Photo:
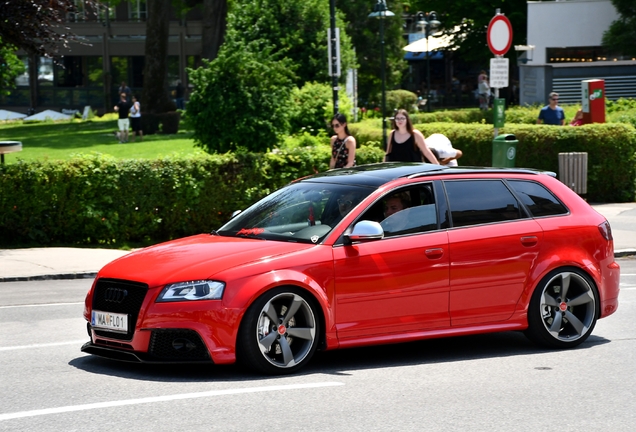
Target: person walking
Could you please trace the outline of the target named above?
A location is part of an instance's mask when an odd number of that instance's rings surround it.
[[[120,100],[114,107],[115,112],[118,112],[119,116],[118,117],[119,141],[121,143],[128,142],[129,124],[128,116],[131,105],[126,99],[126,93],[122,92],[120,95]]]
[[[175,101],[177,109],[184,109],[184,99],[185,89],[181,81],[178,81],[175,90]]]
[[[143,132],[141,128],[141,118],[140,103],[138,100],[137,96],[132,96],[132,105],[130,109],[130,123],[133,133],[133,142],[135,142],[137,134],[140,138],[140,142],[143,141]]]
[[[552,125],[563,126],[565,123],[565,116],[564,112],[562,108],[558,106],[559,96],[557,92],[551,92],[549,95],[549,104],[542,108],[537,119],[537,124],[541,124]]]
[[[489,84],[488,77],[485,71],[483,69],[478,76],[478,93],[480,109],[485,110],[489,109],[490,97],[490,93],[491,95]]]
[[[424,136],[419,130],[414,129],[410,118],[407,111],[403,109],[399,109],[394,118],[393,125],[393,129],[390,134],[384,161],[422,162],[422,154],[430,163],[439,164],[437,159],[426,145]]]
[[[125,81],[122,81],[120,86],[118,90],[118,94],[126,93],[126,101],[130,103],[131,101],[132,94],[131,89],[127,86]]]
[[[356,139],[350,134],[347,125],[347,120],[345,115],[341,113],[337,113],[333,118],[331,122],[331,126],[336,134],[331,137],[330,141],[332,152],[332,154],[329,165],[330,169],[339,168],[347,168],[355,166]]]

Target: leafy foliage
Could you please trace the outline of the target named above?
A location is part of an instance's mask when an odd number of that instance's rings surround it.
[[[410,91],[406,90],[393,90],[386,93],[386,103],[387,109],[390,113],[398,109],[405,109],[409,112],[417,112],[417,102],[418,98],[416,94]]]
[[[187,112],[188,121],[194,129],[194,138],[197,144],[210,152],[224,152],[241,148],[251,151],[262,151],[275,146],[289,129],[289,105],[292,86],[293,75],[290,58],[281,59],[272,52],[273,48],[261,39],[245,43],[231,36],[222,47],[217,58],[196,70],[190,70],[190,79],[194,86],[194,91],[191,95]]]
[[[291,61],[295,68],[295,82],[300,88],[307,82],[328,82],[327,35],[326,31],[329,27],[329,2],[324,0],[306,0],[298,1],[276,0],[234,0],[228,15],[228,29],[234,30],[227,33],[227,39],[245,42],[259,39],[264,40],[273,47],[273,53],[280,53]],[[341,70],[356,66],[350,37],[342,29],[340,33],[341,49]],[[340,18],[338,27],[345,28]]]
[[[499,0],[495,2],[486,2],[478,0],[466,0],[449,2],[448,0],[411,0],[408,12],[413,13],[419,10],[426,11],[436,10],[444,28],[444,33],[453,36],[453,43],[457,50],[452,54],[466,62],[476,62],[484,67],[488,66],[489,59],[493,56],[487,45],[487,28],[490,21],[495,15],[497,7],[510,20],[513,30],[513,45],[521,45],[526,44],[527,10],[527,0]],[[513,62],[516,54],[513,49],[506,54]]]
[[[358,90],[364,106],[371,107],[379,106],[381,101],[375,97],[381,90],[381,83],[382,69],[381,56],[380,19],[367,17],[372,12],[375,1],[367,0],[337,1],[337,6],[344,14],[346,18],[346,32],[351,36],[352,42],[356,49],[356,54],[360,67],[358,71]],[[403,60],[405,43],[402,35],[403,31],[402,13],[405,9],[405,1],[398,0],[394,1],[387,1],[387,6],[396,16],[384,18],[384,41],[386,62],[385,67],[387,89],[396,88],[402,80],[407,66],[406,61]]]
[[[636,45],[634,42],[636,39],[636,3],[632,0],[611,0],[621,17],[612,23],[607,31],[603,34],[602,44],[615,52],[630,56],[636,56]]]
[[[53,56],[57,55],[61,47],[68,48],[70,42],[78,42],[79,38],[64,25],[66,13],[76,11],[75,1],[71,0],[9,0],[3,2],[0,11],[0,35],[2,42],[41,56]],[[92,0],[85,0],[85,7],[97,11],[99,6]]]
[[[15,54],[15,48],[9,45],[4,45],[0,36],[0,94],[8,94],[10,93],[9,89],[15,87],[15,78],[19,75],[24,72],[24,64]]]
[[[292,133],[297,133],[302,131],[306,131],[313,135],[327,132],[329,130],[329,122],[333,116],[333,102],[331,86],[315,82],[309,82],[300,88],[293,88],[290,106],[290,123]],[[352,109],[353,105],[345,93],[339,93],[339,111],[345,115],[350,123],[352,120]]]

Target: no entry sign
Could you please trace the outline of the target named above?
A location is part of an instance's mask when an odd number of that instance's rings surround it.
[[[511,23],[505,15],[501,14],[497,14],[490,21],[487,31],[487,40],[489,48],[494,55],[505,55],[511,46],[513,33]]]

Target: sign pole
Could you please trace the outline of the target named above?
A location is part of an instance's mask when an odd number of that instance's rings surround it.
[[[487,40],[489,48],[495,57],[490,60],[490,87],[494,89],[494,137],[497,137],[499,133],[499,128],[504,126],[505,116],[505,100],[499,98],[499,89],[508,87],[509,83],[509,59],[503,57],[510,48],[512,44],[512,35],[513,35],[511,23],[505,15],[500,13],[500,9],[496,9],[496,14],[490,21],[487,31]]]

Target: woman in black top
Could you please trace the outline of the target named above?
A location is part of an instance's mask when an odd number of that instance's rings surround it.
[[[355,161],[356,141],[349,131],[347,125],[346,117],[341,113],[337,113],[332,120],[331,125],[336,135],[332,136],[330,141],[332,152],[329,168],[346,168],[355,166]]]
[[[393,125],[393,130],[390,135],[385,157],[384,161],[422,162],[422,156],[423,154],[430,163],[439,164],[437,159],[426,145],[423,134],[418,130],[413,128],[408,112],[403,109],[399,109],[395,115]]]

